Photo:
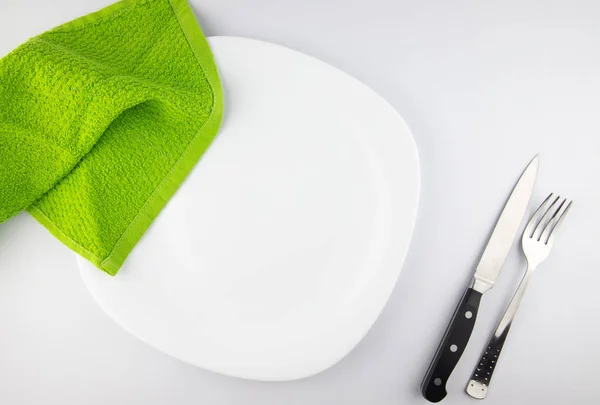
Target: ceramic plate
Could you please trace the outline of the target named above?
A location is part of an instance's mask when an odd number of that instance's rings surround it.
[[[186,362],[226,375],[259,380],[290,380],[306,377],[327,369],[346,355],[366,334],[387,301],[401,269],[408,248],[417,210],[420,179],[417,150],[409,129],[393,108],[372,90],[341,71],[304,54],[266,42],[234,37],[214,37],[209,40],[222,76],[226,106],[222,129],[215,141],[141,241],[116,277],[106,275],[81,258],[79,262],[84,282],[102,309],[126,330],[153,347]]]

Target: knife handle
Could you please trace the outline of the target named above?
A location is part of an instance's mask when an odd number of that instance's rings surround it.
[[[424,398],[431,402],[439,402],[447,395],[446,388],[446,384],[450,375],[458,362],[468,342],[473,330],[482,294],[472,288],[468,288],[462,298],[447,329],[427,372],[421,386],[421,392]]]

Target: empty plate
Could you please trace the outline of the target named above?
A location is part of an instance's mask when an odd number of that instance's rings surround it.
[[[117,276],[111,278],[80,257],[79,262],[85,284],[104,311],[126,330],[155,348],[191,364],[226,375],[259,380],[290,380],[310,376],[332,366],[350,351],[369,330],[388,299],[402,267],[409,244],[417,211],[420,181],[418,156],[413,138],[402,119],[387,102],[363,84],[339,70],[307,55],[269,43],[236,37],[214,37],[209,39],[224,84],[225,116],[220,134],[137,246]]]

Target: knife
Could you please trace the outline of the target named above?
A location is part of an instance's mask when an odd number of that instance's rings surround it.
[[[421,390],[423,397],[431,402],[439,402],[447,395],[446,386],[449,377],[459,360],[467,344],[473,330],[482,294],[492,288],[519,229],[531,196],[538,169],[538,156],[535,156],[523,173],[514,188],[501,214],[491,235],[477,267],[475,273],[450,322],[422,383]]]

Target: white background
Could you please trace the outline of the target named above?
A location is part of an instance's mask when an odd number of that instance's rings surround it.
[[[389,303],[367,337],[340,363],[316,377],[290,383],[260,383],[224,377],[186,365],[150,348],[122,330],[101,312],[83,286],[73,254],[40,227],[31,233],[32,219],[25,213],[0,226],[0,404],[129,404],[360,405],[424,404],[418,386],[503,203],[521,171],[534,154],[540,152],[541,166],[531,209],[553,190],[576,200],[549,260],[537,271],[505,347],[485,403],[490,404],[588,404],[596,402],[595,390],[600,374],[600,295],[596,290],[600,279],[600,191],[597,185],[600,175],[600,3],[596,1],[455,1],[363,0],[359,1],[287,0],[192,0],[192,4],[206,35],[238,35],[270,41],[313,55],[357,77],[391,102],[411,127],[420,151],[423,183],[419,216],[409,255]],[[108,0],[0,0],[0,56],[5,54],[31,36],[112,3]],[[476,403],[462,391],[481,351],[523,273],[524,260],[514,248],[494,289],[483,297],[479,319],[469,345],[449,384],[446,404]],[[29,255],[15,253],[28,246]]]

